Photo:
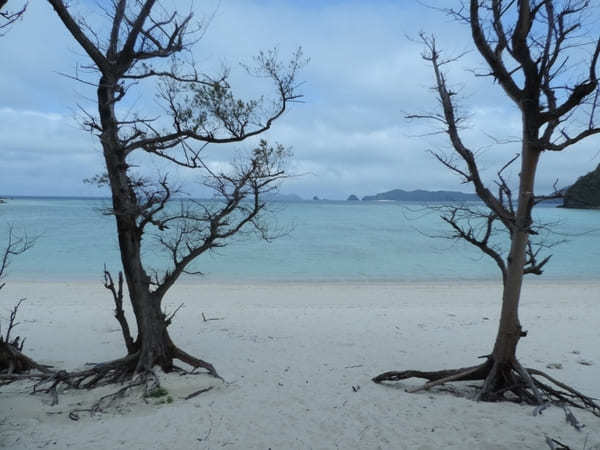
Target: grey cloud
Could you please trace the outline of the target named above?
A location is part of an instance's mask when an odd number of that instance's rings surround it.
[[[422,31],[434,31],[447,54],[452,56],[472,47],[467,29],[414,2],[347,2],[217,1],[201,4],[207,14],[216,11],[205,36],[198,44],[193,57],[204,72],[216,73],[223,63],[232,67],[234,84],[242,95],[258,95],[270,86],[247,76],[237,62],[250,63],[257,51],[278,45],[283,58],[300,44],[311,61],[301,74],[305,104],[294,105],[265,137],[292,147],[295,157],[290,170],[307,175],[288,180],[282,190],[310,197],[314,195],[343,198],[350,193],[364,195],[394,188],[468,189],[428,154],[427,149],[449,151],[446,136],[431,136],[432,124],[404,120],[405,113],[434,111],[438,106],[430,87],[432,83],[431,68],[420,58],[421,45],[406,38]],[[0,171],[0,193],[43,193],[60,194],[98,193],[81,184],[81,179],[102,171],[102,162],[95,139],[79,129],[72,116],[78,102],[93,110],[93,89],[57,75],[56,71],[74,73],[75,63],[87,62],[45,2],[32,2],[26,19],[0,41],[0,53],[4,62],[0,76],[0,150],[4,154]],[[468,69],[484,66],[474,50],[449,68],[448,79],[460,92],[464,112],[469,116],[469,128],[464,131],[465,142],[478,151],[487,178],[491,180],[499,166],[516,153],[518,144],[496,145],[486,134],[492,134],[500,139],[519,137],[521,121],[515,108],[491,79],[474,77]],[[567,153],[543,155],[537,187],[547,193],[556,177],[569,183],[599,163],[597,138]],[[180,179],[190,193],[198,192],[196,174],[140,158],[144,173],[169,172]],[[133,92],[129,104],[148,114],[157,110],[153,90],[144,86]],[[207,159],[222,168],[235,152],[250,148],[255,140],[227,148],[208,147]],[[177,4],[187,11],[188,0],[172,0]],[[103,19],[101,14],[87,16],[95,24]],[[514,179],[519,172],[516,166],[512,173]]]

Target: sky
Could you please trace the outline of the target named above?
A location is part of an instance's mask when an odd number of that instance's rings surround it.
[[[407,114],[437,111],[438,105],[432,89],[433,75],[430,65],[421,58],[422,44],[417,41],[419,32],[433,33],[446,56],[467,53],[448,68],[448,81],[458,92],[461,111],[469,118],[462,138],[476,153],[486,181],[491,185],[495,172],[519,150],[520,118],[518,110],[490,78],[474,76],[473,71],[485,65],[473,46],[468,28],[419,2],[375,1],[212,0],[192,2],[173,0],[193,9],[196,18],[211,17],[203,38],[194,46],[193,57],[202,72],[215,74],[223,64],[232,68],[232,82],[241,96],[265,94],[268,99],[271,90],[245,74],[239,63],[249,64],[259,51],[277,47],[283,58],[300,46],[310,61],[299,75],[303,103],[294,104],[264,137],[289,147],[293,153],[288,169],[294,176],[284,182],[281,193],[294,193],[306,198],[346,199],[351,193],[361,197],[393,189],[472,190],[431,156],[429,150],[451,154],[447,136],[437,134],[435,124],[404,119]],[[104,171],[98,139],[79,126],[80,107],[94,112],[94,89],[66,77],[81,73],[80,66],[90,62],[45,1],[31,1],[25,17],[0,39],[0,195],[101,196],[107,193],[82,181]],[[600,137],[595,136],[565,152],[543,154],[539,168],[536,188],[539,193],[550,193],[555,182],[564,187],[600,164]],[[149,175],[167,172],[191,194],[199,192],[199,175],[143,159],[140,170]],[[248,151],[255,142],[243,142],[229,148],[213,144],[204,152],[211,164],[226,166],[233,153]],[[95,1],[72,1],[90,24],[106,31],[106,23]],[[127,107],[142,109],[156,107],[154,92],[146,87],[129,97]],[[518,179],[517,166],[507,174],[512,183]],[[454,0],[445,0],[439,5],[452,6]],[[600,34],[600,28],[591,27],[590,33]],[[94,74],[84,74],[93,82]]]

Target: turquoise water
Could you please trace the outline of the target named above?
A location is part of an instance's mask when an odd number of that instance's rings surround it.
[[[433,238],[450,231],[437,214],[416,204],[392,202],[303,202],[274,205],[275,213],[269,217],[275,231],[284,231],[283,236],[268,244],[251,235],[236,239],[227,247],[200,257],[194,267],[211,280],[360,280],[415,281],[460,279],[469,280],[499,279],[499,273],[493,261],[465,243]],[[17,229],[38,236],[35,246],[25,254],[14,259],[8,275],[14,279],[66,280],[75,279],[101,279],[104,264],[117,271],[120,265],[113,217],[102,215],[101,209],[109,204],[105,199],[12,199],[0,207],[0,228],[11,222]],[[545,237],[551,242],[566,240],[548,251],[554,255],[542,278],[600,280],[600,211],[566,210],[548,206],[537,208],[535,216],[551,224],[552,232]],[[167,261],[150,235],[146,239],[145,254],[148,267],[165,267]]]

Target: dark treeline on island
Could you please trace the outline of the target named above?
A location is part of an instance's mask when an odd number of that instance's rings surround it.
[[[593,209],[597,209],[600,208],[600,163],[596,169],[581,177],[565,191],[562,206],[566,208]]]
[[[433,191],[421,190],[407,191],[400,189],[395,189],[386,192],[378,193],[374,195],[367,195],[360,198],[354,194],[349,195],[346,200],[349,201],[405,201],[428,202],[449,202],[480,201],[476,194],[466,193],[455,191]],[[297,194],[287,194],[273,193],[264,198],[269,201],[296,202],[305,200]],[[316,195],[312,197],[312,201],[330,201]]]
[[[400,189],[396,189],[389,191],[365,196],[361,198],[354,194],[349,195],[346,200],[351,201],[406,201],[429,202],[478,201],[480,201],[476,194],[465,193],[454,191],[433,191],[421,190],[407,191]],[[273,193],[264,198],[268,201],[297,202],[306,200],[295,194],[287,194]],[[316,195],[312,197],[312,201],[330,201]]]
[[[421,190],[407,191],[400,189],[396,189],[389,191],[365,196],[361,198],[354,194],[349,195],[346,200],[349,201],[407,201],[428,202],[479,201],[479,199],[476,194],[465,193],[454,191],[431,191]],[[273,193],[264,198],[268,201],[295,202],[306,200],[295,194],[287,194]],[[330,201],[316,195],[312,197],[312,201]]]
[[[596,209],[600,208],[600,164],[595,170],[579,178],[575,184],[560,190],[563,194],[562,198],[544,200],[544,204],[556,204],[564,208]],[[371,201],[446,202],[480,201],[476,194],[453,191],[430,191],[421,189],[410,191],[399,189],[394,189],[384,192],[360,197],[355,194],[349,195],[345,200],[350,202]],[[109,197],[73,196],[39,196],[17,195],[0,195],[0,204],[5,203],[10,200],[15,199],[73,200],[109,200]],[[322,201],[328,202],[332,200],[315,195],[308,200],[295,193],[286,194],[278,192],[272,192],[264,195],[264,200],[268,202],[282,202],[287,203],[291,202]],[[201,196],[193,200],[211,200],[211,198]],[[176,197],[172,200],[183,200],[188,198]]]
[[[393,190],[369,196],[365,196],[361,199],[364,201],[379,201],[383,200],[394,201],[416,201],[425,202],[432,201],[436,202],[459,201],[480,201],[476,194],[465,193],[454,191],[431,191],[421,190],[407,191],[400,189],[395,189]]]

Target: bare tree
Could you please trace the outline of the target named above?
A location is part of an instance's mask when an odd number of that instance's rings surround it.
[[[263,140],[246,159],[242,157],[233,162],[231,171],[218,172],[205,162],[204,152],[208,144],[239,142],[267,131],[285,111],[289,103],[298,99],[296,74],[303,63],[301,51],[297,50],[289,64],[283,64],[275,51],[258,54],[252,74],[272,81],[275,89],[272,104],[261,99],[244,101],[233,96],[228,70],[216,77],[201,74],[185,57],[202,30],[194,28],[191,14],[180,15],[154,0],[137,1],[115,0],[104,11],[110,20],[110,30],[106,36],[73,15],[69,6],[62,0],[48,0],[67,29],[92,62],[87,67],[99,75],[93,81],[76,78],[95,87],[97,94],[97,114],[86,112],[85,126],[99,137],[107,173],[96,178],[96,182],[108,184],[112,194],[112,213],[115,218],[124,277],[119,276],[116,283],[109,272],[105,270],[105,286],[112,292],[116,307],[115,314],[122,328],[127,351],[125,358],[98,365],[89,370],[71,374],[71,385],[91,387],[101,380],[118,380],[129,374],[149,374],[156,364],[166,371],[176,370],[175,359],[218,376],[213,365],[182,351],[171,339],[167,330],[173,316],[165,314],[161,305],[164,296],[182,274],[187,273],[193,260],[209,250],[224,246],[230,237],[248,228],[266,235],[267,230],[260,216],[266,206],[261,195],[272,190],[285,175],[284,166],[287,152],[281,145],[271,146]],[[205,176],[205,185],[215,193],[215,200],[204,204],[189,200],[176,205],[173,199],[179,191],[163,176],[154,182],[138,175],[130,160],[133,154],[141,154],[189,169],[199,169]],[[162,118],[144,117],[141,113],[125,115],[117,106],[126,99],[130,88],[144,82],[154,82],[165,114]],[[143,236],[153,232],[170,257],[172,267],[163,271],[153,271],[145,266],[142,256]],[[135,314],[137,337],[132,336],[123,311],[124,282]]]
[[[410,116],[431,119],[441,125],[451,142],[457,159],[436,156],[445,166],[471,184],[489,212],[480,214],[485,223],[482,233],[459,221],[461,213],[473,218],[474,210],[457,209],[444,217],[458,236],[476,246],[495,260],[503,275],[503,294],[499,328],[492,352],[482,364],[461,369],[430,372],[413,371],[387,372],[374,378],[375,382],[419,377],[430,380],[421,389],[452,381],[484,379],[477,399],[494,401],[505,397],[538,405],[548,401],[566,402],[577,406],[590,408],[596,415],[600,415],[600,406],[593,400],[538,370],[525,368],[518,361],[516,351],[519,340],[526,335],[520,324],[518,312],[523,276],[528,273],[540,273],[548,258],[538,259],[531,240],[536,233],[531,214],[533,206],[544,198],[534,195],[535,176],[540,156],[546,151],[562,151],[590,136],[600,133],[600,127],[594,123],[599,91],[596,69],[600,52],[600,38],[590,38],[583,28],[585,17],[590,11],[590,2],[581,0],[562,1],[544,0],[470,0],[468,8],[448,11],[456,18],[469,24],[475,46],[490,68],[485,74],[493,78],[520,110],[522,119],[522,133],[519,154],[498,171],[498,193],[494,194],[482,178],[474,153],[463,140],[460,132],[462,123],[453,99],[456,93],[449,89],[442,67],[453,60],[442,60],[434,38],[422,36],[426,49],[422,57],[432,64],[435,77],[435,87],[442,109],[440,113]],[[494,223],[500,223],[507,231],[510,238],[510,249],[507,257],[503,257],[489,242]],[[518,158],[521,164],[518,190],[513,204],[513,194],[502,174],[505,168]],[[587,59],[583,63],[571,64],[570,59],[574,56]]]
[[[12,335],[14,328],[18,325],[17,318],[18,310],[24,299],[20,299],[10,312],[7,326],[5,331],[0,328],[0,384],[4,384],[15,380],[13,374],[20,374],[35,369],[44,372],[48,372],[47,367],[40,365],[28,357],[22,352],[25,340],[19,336],[13,337]],[[7,271],[12,258],[25,252],[32,247],[34,240],[24,236],[18,236],[13,227],[9,225],[7,242],[0,256],[0,291],[4,288]]]
[[[8,380],[4,379],[0,380],[0,384],[14,380],[13,374],[20,374],[36,368],[46,372],[46,367],[40,365],[22,353],[25,339],[18,336],[12,338],[13,329],[18,325],[16,321],[18,310],[24,299],[20,299],[10,311],[7,328],[4,333],[0,326],[0,374],[9,376]],[[9,226],[6,246],[0,255],[0,291],[4,288],[6,273],[12,257],[22,254],[33,246],[33,240],[25,236],[19,236],[15,233],[14,227]],[[28,4],[26,1],[19,10],[11,11],[5,8],[9,0],[0,0],[0,36],[3,36],[7,29],[15,22],[20,19],[27,9]],[[4,203],[1,198],[0,203]]]
[[[9,0],[0,0],[0,36],[3,36],[5,31],[13,24],[22,17],[26,10],[29,2],[25,2],[19,9],[15,11],[9,10],[5,8]]]

